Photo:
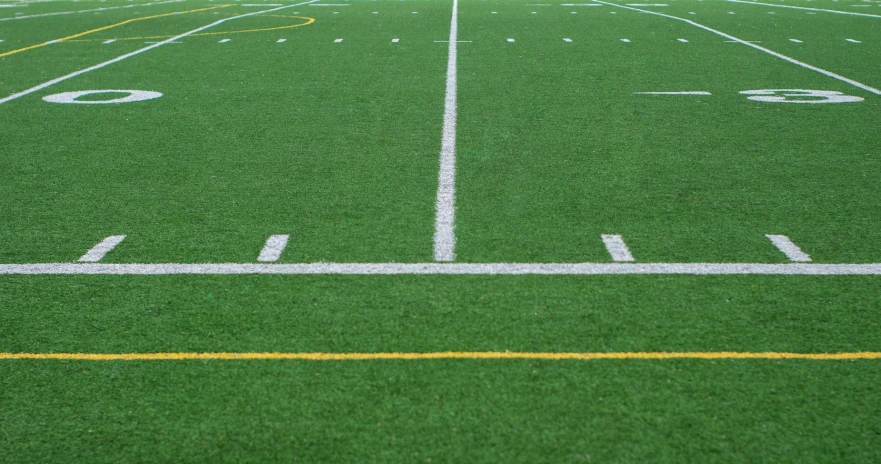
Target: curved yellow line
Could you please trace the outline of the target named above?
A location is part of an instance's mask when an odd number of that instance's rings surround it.
[[[0,54],[0,58],[53,44],[72,40],[83,36],[117,27],[137,21],[190,13],[206,11],[221,8],[229,7],[235,5],[220,5],[211,7],[192,10],[154,15],[129,19],[118,23],[86,31],[69,36],[5,52]]]
[[[321,353],[244,352],[240,353],[228,352],[202,353],[190,352],[102,354],[98,353],[0,353],[0,360],[71,360],[94,361],[150,361],[173,360],[296,360],[319,361],[392,360],[484,359],[579,360],[659,360],[682,359],[714,360],[727,359],[840,361],[871,360],[881,360],[881,352],[805,353],[779,352],[566,352],[561,353],[547,352],[509,352],[432,352],[422,353],[408,352],[348,353]]]
[[[290,29],[309,25],[315,22],[315,18],[296,16],[275,16],[278,17],[303,19],[308,20],[304,23],[293,25],[264,28],[218,32],[208,32],[189,35],[190,37],[216,35],[225,35],[243,33],[261,32],[268,31],[286,29]],[[118,38],[113,39],[119,41],[142,40],[164,39],[174,37],[171,35],[167,35],[163,36],[149,36]],[[81,42],[107,40],[105,39],[89,39],[88,40],[84,40]]]

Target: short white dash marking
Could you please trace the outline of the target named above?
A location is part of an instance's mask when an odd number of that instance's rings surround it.
[[[511,38],[507,38],[507,42],[511,43],[515,42],[515,39]]]
[[[621,42],[628,43],[632,42],[628,39],[621,39]]]
[[[115,39],[111,39],[104,41],[101,43],[106,44],[110,44],[115,42],[117,40]],[[1,40],[0,42],[2,42]]]
[[[412,14],[418,14],[418,12],[414,12],[416,11],[412,12]]]
[[[692,15],[696,15],[696,13],[694,12],[688,12],[688,14]]]
[[[372,12],[372,14],[379,14],[379,12]]]
[[[848,42],[857,44],[862,43],[861,41],[853,39],[846,39],[847,43]]]
[[[812,261],[811,257],[805,253],[786,236],[782,235],[765,235],[772,243],[776,247],[792,261],[795,262],[808,262]]]
[[[273,262],[278,260],[288,243],[289,235],[271,235],[266,242],[257,259],[259,262]]]
[[[343,41],[343,39],[341,38],[337,38],[339,39],[335,39],[334,42],[335,43],[339,43]]]
[[[494,11],[492,12],[490,13],[492,14],[496,14],[498,13]]]
[[[775,13],[777,12],[768,12],[768,14],[773,15],[777,14]]]
[[[286,39],[279,39],[278,38],[277,43],[282,43],[286,42]]]
[[[728,14],[733,15],[734,15],[737,13],[729,11]]]
[[[219,43],[226,43],[232,40],[227,38],[225,39],[223,39],[218,42]]]
[[[97,244],[79,259],[80,262],[98,262],[109,252],[125,239],[126,235],[115,235],[105,238],[104,240]]]
[[[569,43],[570,43],[574,41],[570,38],[563,38],[563,41]]]
[[[399,43],[399,39],[398,38],[394,38],[390,41],[393,43]]]
[[[617,262],[634,261],[634,259],[623,239],[621,235],[613,235],[603,234],[602,239],[607,249],[613,260]]]
[[[796,39],[790,39],[788,40],[794,43],[803,43],[803,41]]]
[[[335,11],[334,10],[333,14],[339,14],[339,12]]]
[[[351,5],[349,4],[328,4],[312,3],[314,4],[310,4],[307,6],[314,7],[346,7]]]
[[[538,13],[534,11],[532,12],[530,13],[532,14],[536,14]]]
[[[682,43],[688,43],[689,41],[685,39],[681,38],[679,38],[676,40]]]

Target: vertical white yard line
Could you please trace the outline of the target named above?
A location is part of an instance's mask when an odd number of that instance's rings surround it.
[[[455,237],[454,229],[455,211],[455,155],[457,112],[457,16],[458,0],[453,0],[448,53],[444,117],[436,207],[436,215],[434,241],[434,260],[439,261],[454,261]]]
[[[4,98],[0,99],[0,105],[41,90],[56,84],[89,72],[94,71],[161,46],[174,42],[183,38],[210,28],[228,21],[261,14],[268,13],[303,5],[313,3],[320,0],[311,0],[304,2],[245,14],[221,19],[209,24],[148,46],[104,62],[66,75],[49,81],[21,92],[16,93]]]
[[[77,261],[84,262],[98,262],[109,252],[113,249],[127,237],[124,235],[116,235],[108,237],[93,247]]]
[[[794,262],[811,262],[812,260],[810,256],[805,253],[786,236],[782,235],[765,235],[777,249],[787,256],[787,258]]]
[[[603,234],[602,238],[607,250],[615,262],[627,262],[634,261],[634,259],[623,239],[621,235],[615,235]]]
[[[289,239],[289,235],[271,235],[266,242],[257,259],[258,261],[265,262],[273,262],[278,260],[287,245]]]
[[[740,43],[791,63],[849,84],[877,95],[881,95],[881,90],[872,87],[840,75],[811,65],[773,51],[750,42],[738,38],[687,19],[652,11],[621,5],[600,0],[592,0],[597,3],[601,4],[630,10],[685,22],[691,25],[726,38],[734,42]]]

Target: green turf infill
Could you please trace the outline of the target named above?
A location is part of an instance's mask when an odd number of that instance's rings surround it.
[[[881,263],[859,264],[820,264],[712,263],[456,263],[316,263],[294,264],[256,264],[234,263],[204,264],[103,264],[46,263],[42,264],[0,264],[0,274],[15,275],[191,275],[278,274],[282,275],[325,274],[350,275],[603,275],[648,274],[721,275],[742,275],[753,274],[776,275],[881,275]]]

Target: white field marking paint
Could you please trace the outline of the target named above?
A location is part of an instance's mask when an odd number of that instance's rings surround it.
[[[627,4],[628,6],[645,7],[666,7],[670,5],[666,4],[638,4],[634,3],[636,4]]]
[[[444,114],[436,206],[436,214],[434,240],[434,261],[453,261],[455,256],[455,158],[457,111],[457,20],[458,0],[453,0],[449,41],[445,96]]]
[[[314,2],[319,0],[308,0],[307,2],[258,11],[241,15],[224,18],[206,25],[165,40],[134,51],[104,62],[66,75],[46,82],[21,92],[16,93],[4,98],[0,99],[0,105],[41,90],[56,84],[89,72],[100,69],[115,63],[170,43],[174,43],[178,40],[191,35],[205,30],[228,21],[273,12]]]
[[[764,89],[762,90],[753,90],[741,91],[740,94],[745,95],[749,95],[748,99],[754,101],[777,103],[822,104],[831,103],[852,103],[865,101],[861,97],[846,95],[838,91],[799,89]]]
[[[166,1],[147,3],[142,4],[108,7],[94,9],[67,11],[39,14],[4,18],[0,18],[0,21],[4,21],[34,18],[61,15],[75,14],[93,12],[97,12],[125,8],[130,8],[155,5],[181,2],[186,0],[169,0]]]
[[[279,39],[275,42],[278,43],[282,43],[286,42],[286,39]]]
[[[633,94],[638,95],[702,95],[706,96],[713,95],[707,91],[677,91],[675,92],[633,92]]]
[[[345,7],[350,6],[350,4],[309,4],[310,7]]]
[[[563,41],[569,43],[570,43],[574,41],[570,38],[563,38]]]
[[[397,38],[393,38],[391,42],[394,43],[399,43],[399,39]]]
[[[688,12],[688,14],[692,15],[696,15],[696,13],[694,12]]]
[[[623,239],[620,235],[615,235],[603,234],[601,237],[609,253],[614,261],[619,262],[625,262],[634,261],[634,259]]]
[[[676,40],[682,43],[688,43],[689,41],[685,39],[681,38],[679,38]]]
[[[146,41],[143,43],[148,44],[159,44],[164,42],[156,41]],[[167,42],[167,44],[182,44],[183,42],[176,41],[174,42]],[[1,104],[3,102],[1,101],[0,101]]]
[[[491,12],[491,14],[497,14],[497,12]]]
[[[79,258],[79,262],[98,262],[109,252],[113,249],[127,237],[124,235],[116,235],[108,237],[93,247],[85,254]]]
[[[511,38],[507,38],[507,42],[512,43],[516,42],[515,41],[515,39]]]
[[[589,4],[573,4],[569,3],[571,4],[563,4],[560,6],[571,7],[577,6],[596,7],[601,6],[603,5],[593,3]]]
[[[774,12],[767,12],[767,14],[773,15],[777,14]]]
[[[803,43],[803,41],[796,39],[791,39],[793,38],[789,39],[790,42],[797,43]]]
[[[226,43],[231,41],[231,39],[227,38],[225,39],[223,39],[218,42],[219,43]]]
[[[786,236],[782,235],[766,235],[766,236],[776,248],[786,255],[788,259],[794,262],[808,262],[812,261],[809,255],[805,253]]]
[[[761,43],[761,41],[738,41],[728,40],[724,42],[727,43],[742,43],[744,42],[756,44],[754,43]]]
[[[284,4],[270,4],[266,3],[268,4],[241,4],[238,6],[245,7],[253,7],[272,6],[281,6]]]
[[[831,276],[840,275],[881,275],[881,263],[859,264],[817,264],[795,263],[778,264],[756,263],[362,263],[246,264],[233,263],[213,264],[128,264],[42,263],[38,264],[0,264],[0,274],[7,275],[230,275],[253,274],[284,275],[521,275],[797,275]]]
[[[737,13],[730,11],[729,10],[728,14],[733,15],[734,15]]]
[[[531,12],[531,14],[537,14],[537,12]]]
[[[110,44],[115,42],[117,40],[115,39],[111,39],[107,40],[101,43],[106,44]]]
[[[858,44],[862,43],[861,41],[852,39],[844,39],[848,42]]]
[[[632,42],[628,39],[621,39],[621,42],[628,43]]]
[[[665,14],[607,2],[600,0],[593,0],[602,4],[658,16],[685,22],[699,28],[750,47],[781,59],[791,63],[847,83],[877,95],[881,95],[881,90],[877,89],[840,75],[808,64],[773,51],[771,50],[738,38],[687,19]]]
[[[161,97],[163,94],[159,92],[136,90],[89,90],[83,91],[67,92],[49,95],[43,98],[44,101],[52,103],[71,104],[112,104],[127,103],[150,100]],[[113,94],[122,93],[128,93],[128,96],[107,100],[76,100],[80,97],[88,95],[100,94],[109,93]]]
[[[855,16],[859,16],[881,18],[881,15],[868,14],[826,9],[822,9],[803,7],[784,5],[773,4],[739,0],[727,0],[734,3],[768,6],[772,7],[785,8],[818,12],[822,12]]]
[[[265,262],[273,262],[278,260],[287,245],[289,239],[289,235],[271,235],[267,240],[257,259],[258,261]]]
[[[339,43],[343,42],[343,39],[341,38],[339,38],[334,40],[334,43]]]

